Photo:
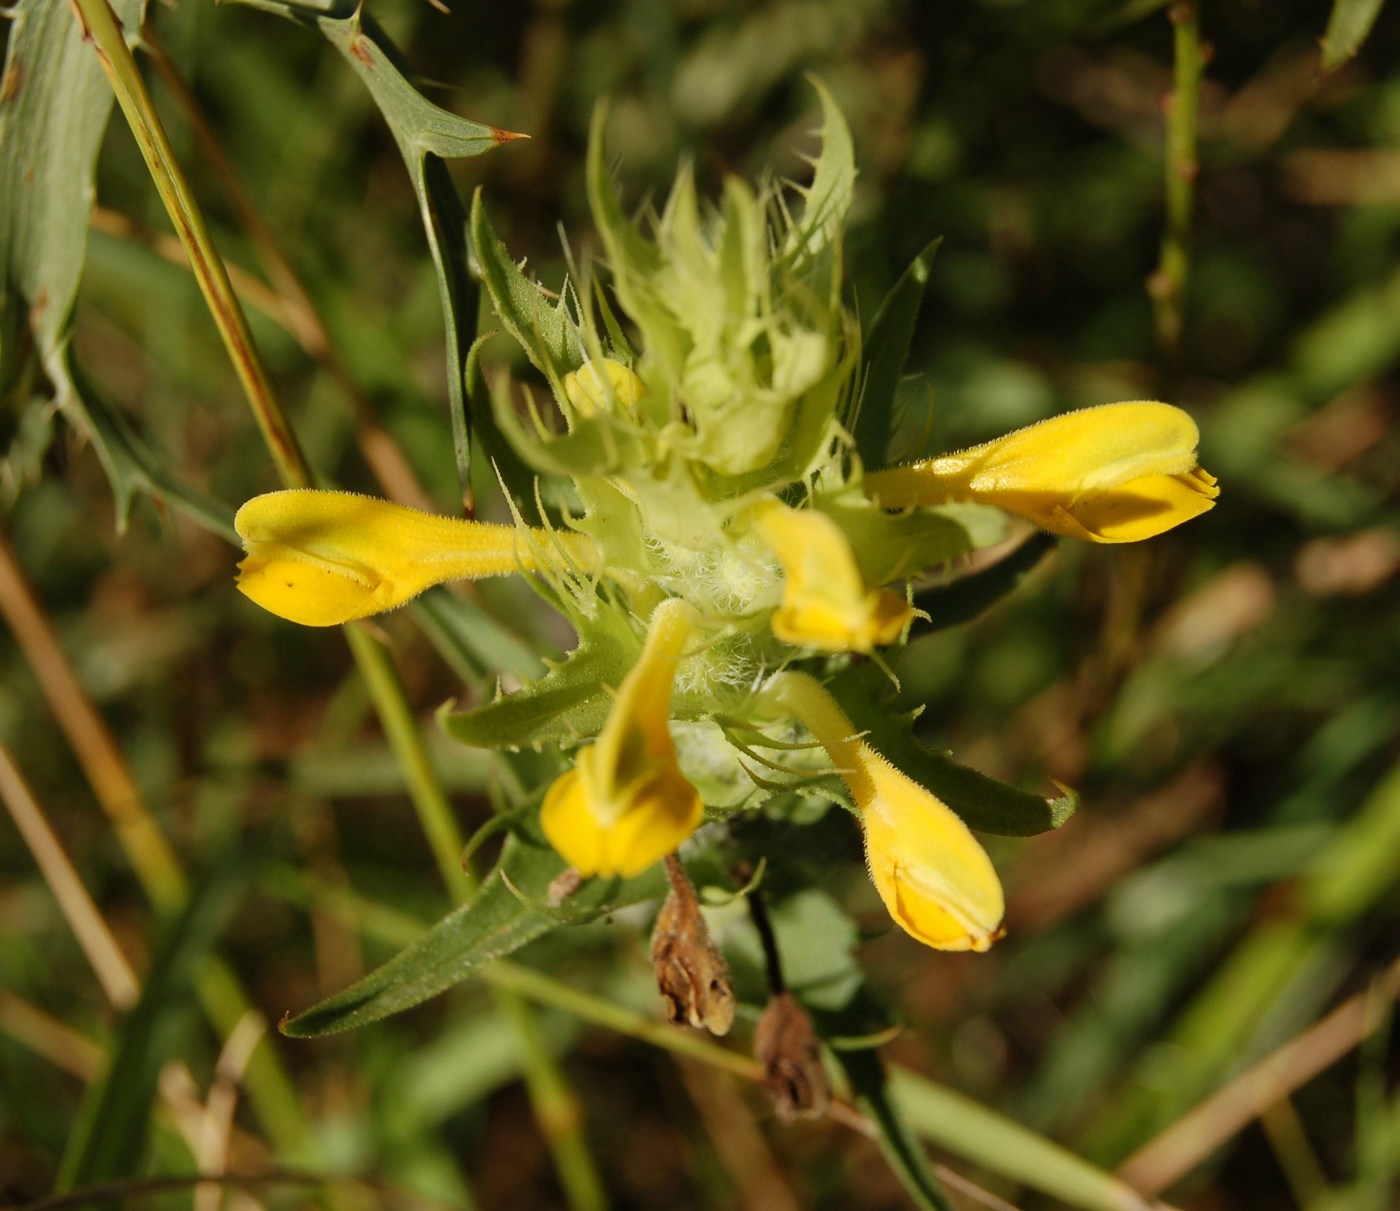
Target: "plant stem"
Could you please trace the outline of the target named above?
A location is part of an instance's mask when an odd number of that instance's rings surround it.
[[[118,21],[107,0],[70,0],[87,40],[94,46],[176,231],[190,259],[192,268],[282,479],[287,486],[310,486],[311,473],[295,436],[275,398],[222,261],[212,243],[202,217],[151,100]]]
[[[1163,350],[1174,354],[1179,348],[1183,326],[1184,299],[1189,273],[1189,247],[1198,164],[1196,154],[1200,82],[1206,54],[1200,40],[1196,0],[1175,0],[1168,12],[1174,28],[1174,88],[1164,104],[1167,112],[1167,141],[1165,163],[1166,223],[1158,266],[1149,281],[1149,292],[1153,299],[1158,340]]]

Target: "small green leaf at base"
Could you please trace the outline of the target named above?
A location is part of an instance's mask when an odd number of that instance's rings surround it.
[[[569,898],[561,913],[546,907],[550,881],[564,871],[564,864],[552,851],[511,838],[499,867],[487,878],[472,901],[444,917],[419,940],[355,984],[279,1024],[280,1033],[295,1038],[315,1038],[367,1025],[415,1006],[474,975],[493,960],[504,957],[560,926],[562,922],[580,923],[639,900],[659,897],[663,888],[659,867],[625,882],[591,879]]]

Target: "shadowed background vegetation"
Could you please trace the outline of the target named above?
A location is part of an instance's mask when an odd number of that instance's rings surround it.
[[[860,175],[847,248],[851,289],[869,313],[928,240],[941,234],[904,386],[903,453],[965,446],[1059,411],[1117,399],[1168,399],[1192,412],[1223,496],[1205,518],[1141,547],[1056,546],[993,611],[915,640],[900,666],[904,700],[924,705],[926,740],[1029,790],[1072,785],[1082,804],[1065,828],[1033,839],[992,839],[1008,888],[1008,936],[985,956],[936,955],[885,927],[848,836],[818,900],[789,900],[776,924],[794,969],[812,981],[849,979],[852,944],[872,996],[904,1027],[882,1047],[911,1134],[927,1142],[954,1207],[1133,1207],[1124,1185],[1180,1208],[1333,1211],[1391,1207],[1400,1151],[1393,1031],[1400,852],[1400,435],[1400,27],[1392,4],[1353,57],[1338,25],[1335,70],[1320,70],[1323,30],[1378,5],[1220,0],[1189,7],[1085,0],[696,0],[429,6],[395,0],[373,6],[418,88],[454,114],[530,136],[447,168],[463,197],[480,185],[505,244],[550,285],[591,242],[582,159],[594,105],[609,100],[608,151],[633,202],[660,197],[686,158],[711,194],[726,174],[803,176],[821,77],[852,124]],[[450,908],[395,755],[341,634],[286,625],[239,597],[220,517],[279,480],[121,114],[104,139],[71,347],[88,411],[129,433],[178,492],[135,493],[127,524],[84,426],[54,412],[13,294],[0,327],[0,793],[17,827],[0,827],[0,1203],[26,1204],[67,1185],[131,1182],[127,1206],[341,1207],[900,1208],[914,1200],[855,1109],[817,1122],[779,1123],[743,1055],[754,1015],[736,1027],[732,1061],[663,1033],[644,943],[652,907],[550,934],[491,982],[470,981],[409,1014],[325,1040],[263,1039],[259,1029],[352,983]],[[264,11],[186,2],[150,11],[142,70],[245,306],[272,382],[315,470],[341,484],[449,512],[459,510],[438,289],[411,179],[374,100],[325,37]],[[521,585],[479,585],[479,628],[449,661],[405,613],[378,621],[461,830],[472,833],[506,794],[496,759],[443,737],[431,712],[523,667],[518,644],[556,658],[571,640]],[[740,905],[712,914],[743,993],[762,1003],[759,945]],[[148,1180],[227,1170],[263,1180],[156,1191]],[[1198,175],[1167,171],[1172,116],[1183,156],[1197,137]],[[1000,1113],[985,1120],[941,1097],[948,1088]],[[211,141],[247,194],[256,223],[210,151]],[[482,512],[500,507],[478,453]],[[205,528],[174,497],[205,498]]]

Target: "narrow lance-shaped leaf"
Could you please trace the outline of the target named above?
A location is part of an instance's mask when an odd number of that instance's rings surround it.
[[[365,85],[391,131],[411,177],[436,272],[445,328],[449,394],[457,470],[464,495],[470,498],[470,444],[473,432],[463,384],[466,343],[464,335],[474,331],[477,290],[467,264],[465,209],[441,159],[472,157],[522,136],[462,118],[427,101],[408,81],[395,47],[378,23],[359,6],[336,5],[332,13],[281,0],[240,0],[244,3],[315,26],[340,52]]]
[[[528,279],[513,260],[492,227],[478,190],[473,200],[470,224],[472,242],[484,283],[502,323],[523,348],[534,365],[547,376],[562,379],[564,373],[583,364],[581,345],[565,311],[563,300],[551,305],[536,284]]]
[[[822,1038],[832,1040],[833,1054],[844,1073],[857,1104],[873,1125],[883,1154],[914,1206],[921,1211],[951,1211],[947,1196],[930,1167],[922,1146],[907,1126],[892,1091],[885,1064],[875,1047],[858,1045],[853,1040],[877,1038],[889,1022],[863,985],[842,1008],[812,1013]],[[844,1046],[836,1040],[849,1040]]]
[[[1078,800],[1070,791],[1052,799],[1014,788],[951,760],[947,755],[926,748],[911,734],[912,717],[891,711],[887,697],[864,670],[853,670],[834,679],[828,686],[857,728],[866,733],[867,742],[903,772],[938,797],[974,830],[995,835],[1031,836],[1060,827],[1074,811]]]
[[[659,868],[624,882],[591,879],[558,911],[547,906],[548,882],[562,872],[563,864],[551,850],[528,845],[512,838],[499,867],[488,877],[473,900],[442,919],[420,939],[359,982],[280,1024],[281,1033],[298,1038],[317,1037],[367,1025],[412,1007],[477,974],[488,962],[508,955],[560,925],[583,922],[622,906],[658,896],[662,890]]]
[[[978,617],[998,601],[1012,592],[1021,582],[1057,546],[1058,538],[1048,533],[1036,532],[1009,554],[992,565],[945,585],[939,585],[915,592],[914,605],[930,614],[930,622],[924,625],[929,632],[962,624]]]
[[[604,724],[612,700],[605,686],[619,686],[631,663],[623,647],[594,637],[587,641],[542,677],[471,711],[442,714],[441,723],[451,736],[471,746],[499,749],[578,739],[594,735]]]
[[[858,453],[866,470],[876,470],[888,464],[887,452],[893,429],[895,402],[933,260],[943,239],[939,237],[928,244],[915,258],[881,303],[863,336],[864,379],[858,399],[858,410],[852,426]]]

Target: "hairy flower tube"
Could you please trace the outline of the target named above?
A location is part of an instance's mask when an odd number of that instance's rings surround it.
[[[696,828],[703,817],[703,805],[697,789],[681,774],[668,726],[672,687],[685,646],[694,632],[694,611],[684,601],[672,598],[655,607],[641,657],[620,685],[610,714],[595,743],[577,751],[574,767],[556,780],[546,794],[541,810],[541,827],[554,848],[583,875],[635,876],[677,848]]]
[[[875,360],[895,357],[843,302],[841,238],[856,175],[849,131],[823,91],[823,144],[801,202],[731,180],[714,206],[703,205],[686,171],[663,203],[636,222],[626,216],[605,165],[600,121],[595,121],[586,180],[602,251],[564,291],[547,292],[528,279],[493,230],[479,198],[471,214],[472,250],[501,327],[519,343],[552,398],[547,407],[507,373],[484,374],[492,423],[479,427],[513,517],[539,521],[539,528],[448,519],[345,493],[296,490],[253,498],[235,519],[247,549],[238,587],[256,603],[297,623],[327,626],[391,609],[442,580],[520,573],[578,634],[577,648],[537,679],[444,719],[451,734],[475,746],[553,751],[572,764],[543,792],[542,831],[558,855],[586,875],[633,876],[676,849],[701,822],[763,807],[814,752],[787,753],[778,779],[759,777],[743,737],[772,723],[775,708],[802,721],[841,773],[862,816],[870,874],[894,919],[934,948],[983,950],[998,936],[1003,900],[991,863],[956,811],[859,739],[822,684],[867,655],[891,668],[918,618],[909,584],[930,572],[950,578],[1006,537],[1008,512],[1057,533],[1104,543],[1148,538],[1211,508],[1217,490],[1196,462],[1197,427],[1184,412],[1163,403],[1119,403],[1062,416],[965,451],[880,470],[891,437],[896,377],[871,373]],[[1048,802],[961,770],[972,797],[935,787],[982,829],[1004,812],[1022,836]]]
[[[892,918],[914,938],[936,949],[985,951],[1000,936],[1004,905],[1002,889],[989,857],[965,824],[950,808],[891,764],[861,739],[828,691],[812,676],[787,670],[772,677],[762,696],[796,716],[822,745],[848,788],[861,816],[869,873]]]
[[[867,475],[864,489],[886,507],[925,506],[956,500],[982,501],[1027,518],[1048,532],[1104,543],[1130,542],[1153,537],[1211,509],[1218,494],[1215,478],[1196,465],[1197,428],[1193,420],[1179,408],[1159,402],[1124,402],[1086,409],[1054,417],[970,449]]]
[[[561,539],[575,556],[589,557],[592,544],[575,534],[558,534],[432,515],[398,504],[346,492],[290,489],[257,496],[239,508],[233,523],[247,550],[238,575],[238,589],[260,606],[281,617],[307,626],[331,626],[393,609],[433,585],[454,579],[487,577],[537,569],[540,551]]]

